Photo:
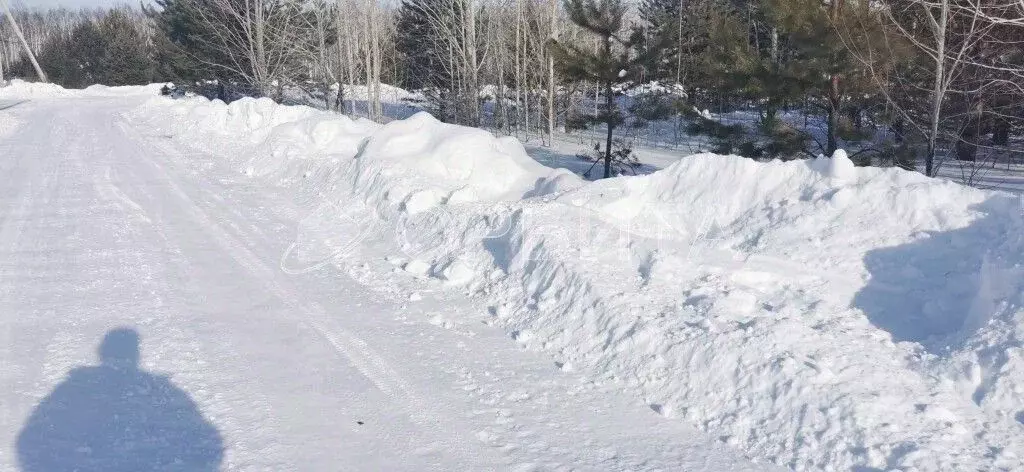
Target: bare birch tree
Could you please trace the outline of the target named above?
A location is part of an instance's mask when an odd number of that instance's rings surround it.
[[[207,65],[221,69],[253,86],[261,93],[267,95],[280,91],[280,86],[296,77],[297,62],[309,44],[308,30],[304,16],[308,13],[304,5],[296,1],[282,0],[196,0],[193,7],[196,18],[203,26],[199,41],[209,48],[218,52],[222,62],[213,62],[206,58],[201,58]],[[273,90],[275,83],[279,89]]]

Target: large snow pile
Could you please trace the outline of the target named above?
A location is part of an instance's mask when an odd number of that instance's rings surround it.
[[[173,100],[163,97],[153,97],[142,109],[147,110],[155,106],[159,113],[172,115],[176,119],[162,124],[173,128],[173,132],[193,136],[203,136],[208,138],[195,143],[211,151],[222,149],[238,149],[237,156],[243,159],[237,163],[250,175],[273,175],[281,179],[299,179],[309,174],[309,165],[314,162],[321,166],[334,163],[339,155],[348,158],[355,154],[367,136],[381,126],[364,118],[353,120],[341,115],[329,115],[307,106],[281,106],[268,98],[245,98],[226,104],[218,100],[211,101],[201,98]]]
[[[421,112],[405,120],[392,121],[368,138],[360,155],[373,157],[353,160],[357,188],[362,189],[373,203],[391,204],[408,214],[415,214],[443,204],[506,200],[520,200],[526,195],[548,185],[550,174],[561,175],[542,166],[528,156],[520,143],[514,138],[496,138],[486,131],[442,123],[427,113]]]
[[[516,343],[550,353],[561,368],[581,371],[597,381],[619,383],[666,417],[691,423],[754,457],[800,470],[1021,470],[1024,445],[1024,227],[1021,201],[1009,195],[974,189],[896,169],[855,168],[844,154],[808,161],[760,163],[734,156],[695,155],[654,174],[586,183],[565,171],[546,168],[530,160],[518,142],[439,122],[425,114],[382,126],[307,109],[282,107],[265,101],[216,102],[159,99],[140,109],[138,117],[210,142],[242,171],[276,183],[293,185],[322,199],[314,232],[397,239],[406,272],[483,297]],[[352,239],[308,238],[299,245],[324,246],[352,244]],[[338,247],[307,247],[303,254],[323,256]],[[224,146],[245,137],[243,145]]]

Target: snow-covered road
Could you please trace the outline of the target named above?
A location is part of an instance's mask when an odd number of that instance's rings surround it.
[[[415,304],[374,286],[374,276],[387,268],[365,267],[362,279],[330,265],[302,275],[286,275],[277,263],[293,239],[303,211],[283,192],[257,187],[203,152],[131,122],[122,114],[145,99],[138,97],[80,97],[32,100],[0,111],[0,370],[0,470],[48,471],[227,470],[616,470],[764,470],[728,448],[681,423],[665,419],[611,381],[602,382],[557,369],[546,355],[516,347],[500,329],[486,324],[486,306],[455,293],[427,293]]]

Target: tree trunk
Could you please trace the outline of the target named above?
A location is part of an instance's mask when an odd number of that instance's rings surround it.
[[[353,47],[352,42],[353,37],[350,34],[346,39],[345,43],[346,67],[346,79],[342,85],[342,86],[349,85],[355,86],[357,73],[355,56],[356,52]],[[356,114],[356,104],[354,98],[350,98],[350,105],[349,109],[352,114]],[[347,2],[346,2],[350,10],[356,6]],[[339,15],[342,10],[340,10]]]
[[[894,135],[894,141],[898,144],[903,144],[905,138],[904,133],[905,127],[903,118],[896,118],[892,124],[891,124],[890,128]]]
[[[328,80],[325,77],[322,81],[321,85],[324,94],[323,98],[325,101],[325,107],[328,111],[332,111],[332,106],[330,94],[330,85]]]
[[[834,107],[830,106],[828,110],[827,140],[826,155],[830,156],[834,154],[838,147],[836,134],[837,122],[837,114]]]
[[[606,102],[606,120],[607,128],[605,152],[604,165],[604,178],[608,178],[611,177],[611,161],[612,143],[614,124],[614,118],[612,112],[613,103],[612,88],[612,82],[608,80],[605,84]]]
[[[998,118],[994,126],[993,135],[993,144],[998,145],[1007,145],[1009,141],[1011,126],[1010,120],[1003,118]]]
[[[839,108],[841,103],[841,97],[839,93],[839,85],[840,77],[837,75],[833,75],[830,81],[830,87],[828,100],[829,104],[828,112],[827,135],[827,145],[826,154],[830,156],[837,150],[838,146],[837,139],[837,135]]]
[[[611,178],[611,164],[612,142],[614,122],[613,108],[614,104],[612,92],[612,87],[613,83],[611,79],[607,79],[604,84],[606,97],[605,98],[605,120],[607,127],[606,142],[604,164],[604,178]],[[604,37],[604,56],[611,59],[611,41],[610,37]]]
[[[523,102],[523,64],[521,53],[522,31],[522,18],[523,14],[521,1],[516,1],[516,26],[515,30],[516,34],[515,43],[515,76],[514,80],[516,89],[515,124],[515,129],[517,137],[519,135],[521,123],[520,115],[524,107]]]
[[[682,51],[683,38],[682,31],[683,10],[684,4],[683,0],[679,0],[678,5],[677,30],[676,47],[676,67],[675,80],[677,85],[681,85]]]
[[[957,159],[961,161],[967,161],[972,162],[976,160],[976,156],[978,145],[978,140],[981,129],[982,106],[980,103],[970,114],[967,121],[960,133],[959,138],[955,146]]]
[[[861,112],[861,108],[857,105],[853,103],[848,104],[847,116],[851,123],[853,127],[857,130],[861,130],[863,127],[863,115]]]
[[[344,88],[347,82],[346,65],[346,52],[348,39],[345,36],[346,29],[343,20],[343,13],[345,10],[343,2],[340,0],[337,2],[336,23],[335,21],[338,62],[338,67],[337,76],[339,89],[336,100],[336,107],[340,113],[345,114],[344,92]]]
[[[474,127],[479,126],[481,117],[479,96],[480,92],[478,46],[476,11],[476,7],[471,0],[465,0],[465,7],[465,60],[464,66],[467,72],[466,87],[466,96],[469,109],[469,124]]]
[[[925,159],[925,174],[930,177],[934,176],[934,163],[942,103],[944,95],[945,61],[946,30],[948,24],[949,0],[942,0],[940,7],[940,18],[935,24],[934,35],[937,41],[935,57],[935,77],[932,95],[932,105],[928,141]]]
[[[554,57],[549,52],[548,57],[548,78],[547,103],[548,121],[547,125],[548,143],[549,146],[553,145],[553,135],[555,124],[555,78]],[[558,13],[557,0],[551,0],[551,16],[550,20],[551,38],[557,40],[558,35],[557,26],[557,17]]]
[[[365,38],[363,54],[364,74],[364,96],[367,118],[374,121],[377,121],[374,111],[371,88],[373,79],[373,60],[372,53],[374,37],[372,15],[373,3],[368,0],[363,7],[366,9],[363,20],[363,34]]]

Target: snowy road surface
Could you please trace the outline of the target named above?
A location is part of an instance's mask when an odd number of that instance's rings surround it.
[[[459,294],[429,293],[413,305],[374,288],[371,266],[360,281],[331,266],[302,275],[287,275],[277,266],[302,215],[290,198],[252,184],[183,143],[150,132],[121,115],[144,99],[138,97],[41,98],[0,111],[0,380],[0,471],[253,470],[762,470],[719,442],[656,413],[611,381],[599,381],[556,369],[548,356],[516,347],[501,330],[484,324],[485,308]],[[456,325],[445,319],[473,309],[481,322]]]

